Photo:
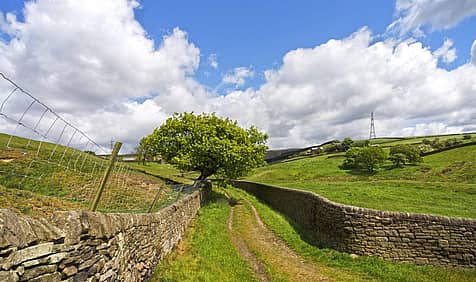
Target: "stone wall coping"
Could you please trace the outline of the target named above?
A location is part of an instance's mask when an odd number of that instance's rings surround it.
[[[311,197],[316,198],[322,202],[336,207],[341,209],[347,213],[352,213],[363,216],[371,216],[417,222],[433,222],[445,225],[463,225],[472,227],[476,227],[476,219],[443,216],[406,212],[398,212],[377,210],[375,209],[358,207],[334,202],[314,192],[301,190],[293,188],[276,186],[263,183],[237,180],[232,183],[241,183],[261,186],[273,189],[280,189],[311,196]]]
[[[0,250],[8,248],[22,248],[42,242],[57,241],[63,239],[66,244],[75,244],[80,240],[80,236],[85,235],[100,238],[110,238],[123,231],[129,230],[130,228],[144,226],[153,223],[160,223],[166,214],[172,214],[181,206],[187,204],[191,198],[200,197],[202,190],[197,190],[155,213],[141,213],[137,214],[119,213],[102,213],[79,210],[75,211],[56,211],[47,219],[41,218],[37,219],[24,215],[19,215],[8,209],[0,209]]]

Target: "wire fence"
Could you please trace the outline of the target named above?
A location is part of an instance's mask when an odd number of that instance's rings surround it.
[[[100,145],[78,128],[66,120],[52,109],[0,72],[0,203],[1,207],[27,207],[40,209],[45,205],[51,205],[52,209],[71,208],[80,208],[85,209],[90,207],[106,170],[110,163],[106,157],[110,152]],[[98,210],[109,212],[139,212],[155,210],[163,204],[175,200],[178,192],[152,177],[138,173],[124,163],[119,162],[114,165],[99,203]],[[31,203],[33,198],[40,202],[37,206]],[[32,193],[22,193],[27,191]]]

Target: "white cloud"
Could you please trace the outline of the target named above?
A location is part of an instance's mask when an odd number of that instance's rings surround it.
[[[476,65],[476,40],[475,40],[472,45],[471,50],[471,60],[474,65]]]
[[[395,9],[398,19],[391,24],[389,29],[396,29],[402,34],[409,32],[414,32],[415,35],[421,35],[421,28],[428,26],[433,30],[437,30],[451,28],[465,18],[476,15],[476,1],[472,0],[397,0]]]
[[[9,41],[0,41],[0,69],[5,73],[60,113],[70,114],[80,127],[88,120],[94,117],[100,118],[95,123],[96,128],[91,128],[90,133],[100,140],[116,138],[112,132],[106,136],[101,136],[105,130],[97,124],[107,124],[116,120],[123,120],[122,127],[135,130],[139,127],[145,132],[151,130],[148,124],[141,123],[131,124],[135,117],[127,118],[129,114],[139,114],[139,112],[130,110],[129,107],[142,107],[142,105],[131,103],[131,100],[154,95],[166,95],[176,88],[198,87],[191,77],[199,66],[200,50],[188,41],[186,32],[176,28],[164,37],[157,47],[134,17],[134,10],[138,5],[137,1],[115,0],[93,1],[55,1],[39,0],[26,3],[23,11],[25,20],[20,22],[12,13],[2,17],[0,28],[13,38]],[[138,137],[130,135],[129,140]],[[154,121],[158,127],[160,121]]]
[[[464,131],[464,127],[450,127],[446,124],[439,122],[435,123],[425,123],[417,124],[411,127],[405,128],[402,131],[405,137],[406,136],[425,136],[434,134],[436,132],[440,134],[451,134],[451,133]]]
[[[218,58],[217,54],[213,53],[209,55],[207,59],[208,64],[212,67],[212,68],[217,69],[219,65],[218,62]]]
[[[441,47],[434,51],[433,54],[436,58],[440,59],[441,58],[444,63],[451,63],[456,60],[457,57],[455,48],[451,48],[453,45],[453,41],[449,39],[446,39]]]
[[[288,52],[284,57],[282,66],[276,70],[271,70],[266,73],[267,80],[258,92],[265,105],[269,120],[268,128],[271,136],[279,136],[271,141],[276,148],[289,145],[304,145],[335,138],[347,136],[367,138],[369,127],[369,115],[371,111],[376,111],[376,128],[378,136],[401,135],[420,124],[441,124],[450,129],[474,128],[476,124],[476,115],[474,95],[476,88],[476,69],[474,65],[468,64],[451,71],[439,68],[434,54],[419,42],[408,41],[399,43],[387,41],[373,43],[370,31],[363,29],[342,40],[332,40],[311,49],[298,49]],[[438,133],[442,127],[429,127],[428,132]]]
[[[370,31],[364,28],[343,39],[334,39],[313,48],[303,48],[290,51],[283,57],[282,65],[265,72],[266,81],[256,90],[250,88],[219,95],[212,93],[193,78],[199,64],[200,50],[188,40],[186,32],[176,28],[155,44],[134,17],[135,1],[118,0],[90,1],[57,1],[39,0],[34,2],[28,2],[24,11],[25,21],[19,21],[11,14],[4,16],[0,28],[12,37],[11,41],[0,42],[0,69],[103,144],[107,144],[111,139],[124,141],[130,149],[143,136],[150,132],[174,112],[190,111],[199,112],[212,112],[237,120],[241,126],[256,125],[270,135],[269,145],[274,148],[303,146],[342,137],[368,138],[370,112],[375,111],[377,136],[476,130],[476,85],[475,42],[472,49],[473,61],[450,71],[438,67],[438,59],[453,61],[450,41],[445,42],[441,48],[434,51],[417,41],[375,41]],[[222,83],[241,86],[255,73],[251,68],[240,67],[225,75]]]
[[[134,1],[65,1],[59,2],[40,0],[27,3],[24,10],[25,22],[19,22],[14,18],[10,20],[9,28],[15,31],[12,41],[0,44],[2,68],[18,81],[44,98],[47,102],[60,111],[77,111],[79,107],[87,110],[111,103],[123,102],[127,99],[141,97],[152,91],[157,93],[164,92],[173,85],[182,83],[186,76],[195,71],[199,63],[199,50],[192,44],[188,42],[186,33],[177,28],[165,37],[159,47],[155,50],[153,41],[147,38],[146,33],[134,18],[133,8],[138,4]]]
[[[230,73],[225,74],[222,80],[222,83],[227,84],[232,84],[237,86],[241,86],[245,84],[246,79],[254,76],[254,72],[252,68],[242,67],[237,67]]]

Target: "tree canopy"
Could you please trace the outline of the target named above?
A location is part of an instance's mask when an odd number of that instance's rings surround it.
[[[366,147],[353,147],[346,152],[346,158],[343,164],[344,167],[349,168],[353,168],[364,169],[371,173],[375,172],[376,169],[383,164],[387,157],[385,152],[382,148],[374,146]]]
[[[396,167],[403,167],[405,164],[410,163],[417,163],[422,161],[422,158],[420,154],[420,150],[416,147],[404,144],[399,144],[401,145],[396,145],[391,148],[390,151],[390,160],[393,162]]]
[[[212,175],[216,175],[228,179],[236,178],[244,175],[252,169],[264,163],[264,156],[267,148],[266,143],[267,135],[262,133],[255,127],[245,129],[238,126],[236,121],[218,117],[214,114],[177,113],[149,135],[142,139],[141,144],[145,144],[149,151],[158,154],[167,162],[175,165],[180,169],[201,172],[197,181],[201,181]]]

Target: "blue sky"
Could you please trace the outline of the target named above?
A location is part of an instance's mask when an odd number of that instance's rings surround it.
[[[390,1],[257,1],[250,0],[240,1],[162,1],[146,0],[141,2],[142,9],[137,10],[137,18],[152,37],[157,40],[165,33],[170,32],[173,28],[178,26],[188,32],[191,40],[202,50],[202,69],[197,74],[200,80],[209,85],[215,85],[219,83],[224,71],[240,66],[252,66],[257,73],[276,66],[280,64],[282,56],[291,49],[311,47],[333,38],[341,38],[355,31],[364,25],[369,26],[375,33],[384,33],[386,26],[392,21],[393,5]],[[213,53],[217,54],[220,66],[218,70],[207,68],[206,56]],[[255,80],[251,84],[255,86],[262,83],[263,77],[258,74]],[[206,70],[210,73],[209,77],[203,74]]]
[[[368,114],[375,111],[377,136],[414,135],[476,131],[476,7],[475,0],[317,1],[245,1],[70,0],[58,1],[46,0],[24,1],[0,1],[0,69],[5,73],[73,120],[84,125],[85,129],[105,144],[112,139],[123,140],[131,146],[176,111],[212,112],[235,119],[243,126],[255,125],[269,134],[271,148],[303,146],[343,137],[364,138],[368,135]],[[108,125],[97,128],[96,118]]]
[[[256,75],[248,80],[242,87],[258,87],[264,80],[262,72],[268,69],[278,67],[284,54],[296,48],[310,48],[329,40],[342,38],[354,32],[365,25],[377,36],[387,37],[385,31],[396,17],[394,1],[376,1],[372,0],[350,1],[346,0],[324,1],[307,0],[293,1],[255,1],[251,0],[235,1],[189,1],[179,0],[173,1],[141,0],[139,8],[135,10],[136,18],[145,29],[149,37],[155,40],[156,44],[160,44],[163,36],[169,34],[176,26],[188,32],[189,39],[201,49],[201,64],[196,76],[199,81],[212,88],[218,85],[226,72],[238,66],[252,67]],[[446,38],[451,38],[459,55],[453,63],[439,65],[447,69],[452,69],[470,60],[470,49],[476,34],[476,17],[470,17],[463,20],[455,27],[442,30],[431,31],[431,27],[426,26],[427,33],[419,39],[424,45],[434,49],[439,48]],[[21,20],[24,1],[18,0],[0,1],[0,11],[14,13]],[[220,67],[214,70],[207,62],[207,57],[215,53]]]
[[[263,82],[263,76],[258,74],[263,71],[280,65],[282,56],[289,51],[298,48],[310,48],[334,38],[342,38],[354,32],[363,26],[369,27],[375,35],[384,35],[387,27],[395,18],[394,1],[376,1],[372,0],[354,1],[343,0],[329,1],[255,1],[251,0],[239,1],[166,1],[142,0],[140,9],[136,10],[137,19],[156,42],[160,42],[162,36],[168,33],[175,27],[179,27],[188,32],[190,39],[202,50],[202,65],[197,74],[198,79],[209,86],[217,85],[225,71],[240,66],[252,66],[258,75],[247,84],[255,87]],[[427,33],[420,41],[434,49],[439,48],[446,37],[454,40],[454,46],[458,51],[458,57],[454,63],[441,65],[446,68],[453,68],[469,60],[471,44],[476,36],[476,16],[462,21],[457,28]],[[207,56],[214,53],[218,55],[219,69],[215,70],[207,65]]]

